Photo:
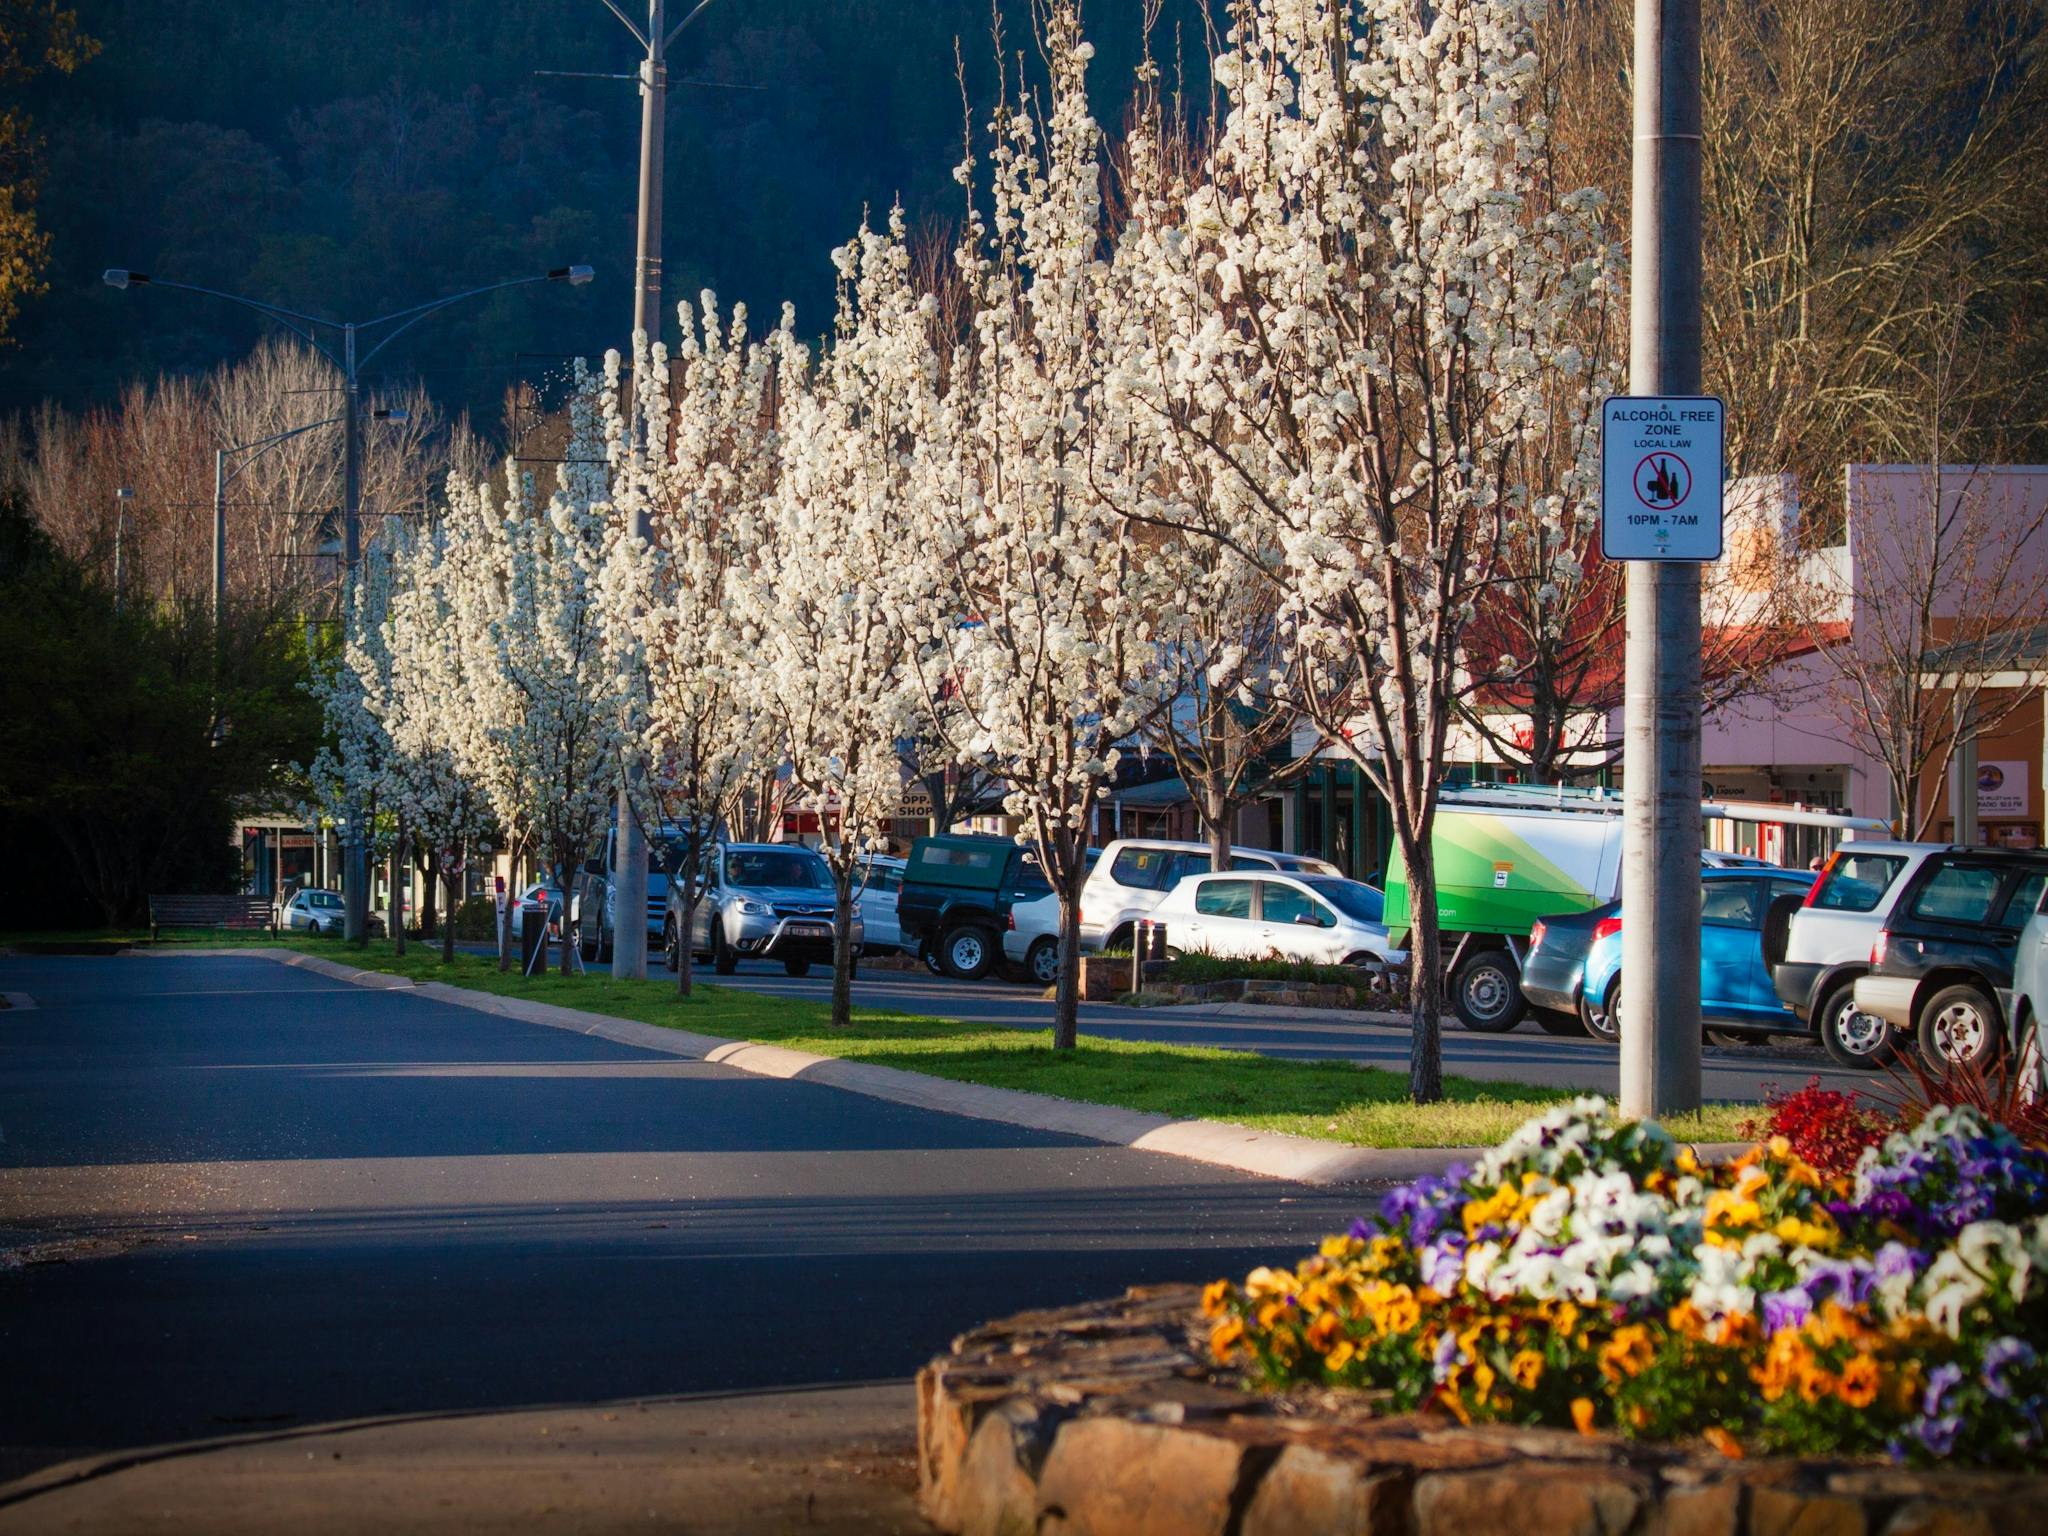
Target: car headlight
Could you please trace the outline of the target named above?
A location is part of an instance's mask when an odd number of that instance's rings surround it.
[[[773,916],[773,908],[769,904],[749,899],[742,899],[737,904],[737,909],[742,915],[755,916]]]

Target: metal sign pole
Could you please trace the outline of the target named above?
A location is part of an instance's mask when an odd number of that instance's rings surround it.
[[[1620,1107],[1629,1116],[1665,1115],[1697,1109],[1701,1101],[1700,931],[1701,749],[1700,573],[1698,564],[1655,558],[1633,561],[1628,569],[1624,762],[1623,989],[1620,1011]],[[1700,0],[1635,0],[1630,390],[1637,396],[1696,396],[1701,385]],[[1669,500],[1680,488],[1653,465],[1641,483],[1652,505]]]

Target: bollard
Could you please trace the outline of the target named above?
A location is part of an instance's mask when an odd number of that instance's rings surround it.
[[[1141,919],[1134,926],[1132,988],[1133,992],[1143,990],[1147,979],[1164,966],[1166,954],[1166,923],[1150,919]]]

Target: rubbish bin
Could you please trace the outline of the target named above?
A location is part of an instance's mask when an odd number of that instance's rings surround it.
[[[529,975],[546,965],[545,947],[549,913],[547,907],[521,909],[520,952],[522,973]]]

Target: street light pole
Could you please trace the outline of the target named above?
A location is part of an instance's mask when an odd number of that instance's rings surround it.
[[[220,447],[216,452],[213,510],[213,554],[211,611],[217,658],[221,648],[223,631],[226,581],[226,465],[228,450]]]
[[[1689,563],[1636,560],[1628,567],[1624,752],[1623,1009],[1620,1019],[1620,1109],[1633,1117],[1696,1111],[1701,1101],[1700,925],[1701,725],[1700,566]],[[1635,0],[1630,393],[1639,396],[1697,396],[1701,379],[1701,213],[1700,0]]]
[[[125,603],[126,569],[125,564],[125,541],[128,518],[128,505],[136,495],[132,487],[123,486],[116,489],[115,495],[117,512],[114,540],[114,612],[117,619],[122,615]]]

